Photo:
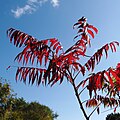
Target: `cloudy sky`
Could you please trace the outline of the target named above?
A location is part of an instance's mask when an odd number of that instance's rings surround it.
[[[33,13],[41,7],[42,7],[42,5],[46,4],[48,1],[49,3],[50,4],[54,7],[58,7],[59,5],[59,0],[27,0],[25,5],[21,7],[17,6],[17,8],[15,10],[11,9],[12,14],[13,12],[14,17],[18,18],[22,16],[23,15],[28,14],[32,14]]]
[[[18,29],[35,37],[39,40],[44,39],[56,37],[62,43],[64,50],[73,45],[74,41],[73,39],[76,34],[76,30],[73,30],[73,25],[77,20],[83,16],[87,17],[89,23],[94,25],[99,29],[99,33],[94,37],[96,38],[91,40],[92,46],[89,50],[88,53],[91,55],[99,48],[105,44],[110,42],[116,40],[120,41],[120,0],[114,0],[116,1],[110,0],[0,0],[0,42],[1,40],[0,47],[0,73],[2,77],[10,81],[12,87],[17,94],[18,97],[22,97],[26,99],[26,101],[37,101],[43,104],[48,105],[51,109],[59,114],[58,120],[84,120],[83,115],[80,110],[73,91],[72,87],[66,80],[60,85],[58,84],[52,87],[48,86],[45,87],[41,86],[38,87],[34,85],[34,86],[15,81],[15,73],[16,69],[12,68],[7,71],[6,72],[6,68],[10,65],[17,65],[14,61],[15,56],[19,53],[21,49],[17,48],[12,44],[10,43],[8,38],[6,34],[7,29],[11,27]],[[109,52],[109,58],[106,60],[104,56],[101,62],[96,68],[94,72],[105,69],[109,68],[111,66],[115,66],[120,60],[120,49],[118,49],[116,53]],[[96,111],[92,117],[92,120],[99,120],[104,120],[107,114],[114,111],[103,112],[104,110],[102,106],[101,114],[97,116]],[[85,79],[80,76],[76,79],[79,81]],[[83,101],[88,94],[85,93],[82,97]],[[81,59],[82,63],[86,61],[85,59]],[[92,109],[87,109],[89,114]]]

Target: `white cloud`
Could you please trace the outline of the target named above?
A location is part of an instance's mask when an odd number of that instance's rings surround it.
[[[34,12],[41,6],[49,0],[27,0],[27,4],[25,6],[21,7],[17,7],[17,9],[15,10],[12,9],[11,12],[13,13],[14,17],[18,18],[23,15],[26,14],[30,14]],[[59,5],[59,0],[52,0],[50,1],[53,7],[58,7]]]
[[[23,16],[21,15],[28,13],[26,14],[31,14],[34,10],[35,12],[35,9],[29,5],[25,5],[25,6],[21,8],[17,7],[17,9],[15,10],[11,10],[11,11],[17,19],[19,17],[21,16]]]
[[[55,7],[59,6],[59,0],[51,0],[51,2],[54,8]]]

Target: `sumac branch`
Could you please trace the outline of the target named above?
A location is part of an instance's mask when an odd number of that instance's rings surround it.
[[[66,78],[74,88],[75,95],[78,101],[80,108],[81,109],[86,120],[89,120],[92,114],[96,111],[100,114],[100,105],[103,104],[105,108],[106,107],[116,108],[113,110],[115,111],[116,109],[120,104],[120,98],[119,94],[120,88],[120,64],[119,62],[115,68],[110,67],[106,70],[100,71],[96,73],[94,71],[95,66],[100,63],[101,59],[104,55],[105,53],[105,57],[108,58],[108,51],[111,50],[112,52],[116,52],[116,47],[119,46],[119,42],[115,41],[106,44],[95,52],[93,55],[86,55],[86,52],[87,48],[91,46],[91,39],[93,39],[98,32],[98,29],[94,26],[90,24],[87,23],[87,18],[83,17],[82,17],[73,25],[73,29],[77,29],[77,35],[73,38],[77,41],[65,51],[64,52],[63,47],[60,42],[56,38],[52,38],[43,40],[39,40],[26,33],[20,31],[13,28],[11,28],[7,30],[7,34],[9,38],[11,43],[12,43],[17,47],[22,47],[23,49],[15,58],[15,59],[18,63],[22,63],[22,67],[17,66],[16,79],[24,82],[25,83],[28,81],[29,84],[34,84],[35,82],[38,86],[41,84],[45,85],[49,84],[52,86],[58,82],[59,82],[61,85]],[[79,74],[86,75],[86,71],[90,72],[90,75],[85,77],[87,78],[82,80],[82,77],[79,82],[75,82]],[[85,90],[89,92],[88,100],[82,100],[81,95]],[[85,111],[85,106],[89,108],[89,107],[93,107],[93,111],[92,112],[88,114],[86,110]],[[87,62],[83,64],[79,62],[84,56],[87,60]],[[33,67],[37,64],[37,68]],[[31,67],[28,65],[34,65]],[[102,91],[102,94],[100,94],[100,91]]]

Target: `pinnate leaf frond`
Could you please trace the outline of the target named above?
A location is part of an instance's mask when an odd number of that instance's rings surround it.
[[[116,41],[114,41],[110,43],[105,45],[101,48],[96,51],[98,52],[94,52],[96,53],[85,63],[85,67],[89,70],[92,70],[93,71],[95,67],[96,64],[100,64],[99,63],[103,55],[103,53],[104,51],[107,59],[108,57],[108,50],[110,50],[111,48],[112,52],[116,52],[116,45],[119,46],[119,43]]]

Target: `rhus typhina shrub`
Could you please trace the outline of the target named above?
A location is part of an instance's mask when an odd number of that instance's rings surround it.
[[[13,28],[8,29],[7,34],[9,38],[11,43],[13,43],[16,47],[21,48],[22,46],[23,50],[15,57],[15,59],[18,63],[22,63],[22,67],[17,67],[16,76],[16,80],[18,80],[22,81],[26,84],[26,80],[29,84],[34,84],[35,82],[38,86],[41,84],[46,85],[50,85],[52,86],[59,82],[61,85],[65,79],[66,80],[73,86],[76,98],[77,98],[80,108],[86,120],[89,120],[92,115],[95,111],[100,112],[100,107],[102,104],[106,107],[109,107],[114,108],[114,112],[116,109],[120,104],[119,94],[120,88],[120,64],[119,62],[115,68],[110,67],[106,70],[100,71],[96,73],[94,71],[95,66],[100,63],[101,59],[103,56],[108,57],[108,51],[116,52],[116,48],[120,44],[116,41],[111,42],[106,44],[99,49],[92,56],[90,55],[86,55],[87,48],[91,46],[91,39],[93,39],[98,32],[98,29],[92,25],[87,23],[87,18],[83,17],[76,22],[73,26],[74,29],[77,29],[77,34],[74,38],[76,42],[65,51],[64,52],[63,47],[60,42],[56,38],[52,38],[44,40],[38,40],[30,35],[20,31]],[[88,95],[88,99],[86,100],[82,100],[81,96],[83,92],[83,91],[87,91],[89,93]],[[92,106],[93,110],[92,112],[88,114],[86,110],[86,106],[88,108]],[[84,63],[84,64],[79,61],[84,57],[85,58],[87,62]],[[77,79],[79,75],[85,76],[84,77],[82,81],[82,77],[79,81]],[[33,67],[28,66],[33,64]],[[35,67],[36,64],[39,67]],[[88,77],[88,72],[90,73]],[[99,92],[102,91],[101,93]]]

